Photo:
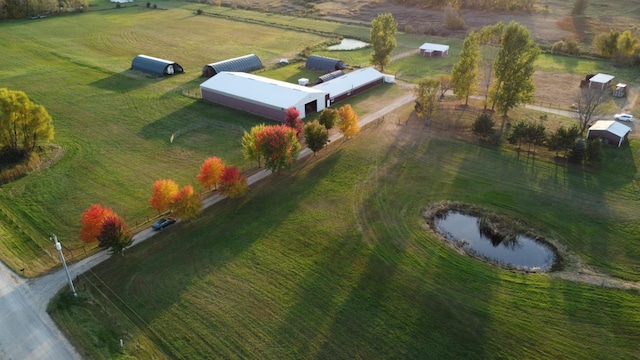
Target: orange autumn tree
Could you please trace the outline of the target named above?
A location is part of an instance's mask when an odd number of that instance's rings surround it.
[[[195,193],[192,185],[187,185],[175,193],[171,200],[173,214],[180,219],[187,220],[196,217],[202,209],[202,203],[199,195]]]
[[[160,213],[167,211],[170,207],[173,196],[177,193],[179,188],[177,184],[173,180],[167,179],[163,179],[161,180],[156,180],[153,185],[152,196],[150,200],[150,204],[152,208],[156,210]]]
[[[86,243],[89,243],[97,241],[102,229],[104,221],[109,217],[116,215],[111,209],[97,204],[94,204],[82,214],[80,221],[82,225],[79,238]]]
[[[339,118],[339,122],[338,126],[340,131],[344,136],[346,138],[350,138],[356,135],[360,130],[359,123],[358,125],[359,120],[357,115],[351,105],[348,104],[343,106],[338,109]]]
[[[200,171],[197,177],[198,182],[206,189],[211,189],[211,187],[217,188],[225,168],[225,165],[220,158],[216,157],[210,157],[205,160],[201,166]]]
[[[248,188],[247,180],[244,176],[240,174],[237,167],[233,166],[231,167],[226,167],[223,175],[221,179],[220,192],[224,195],[230,198],[238,197],[243,195],[247,192]]]

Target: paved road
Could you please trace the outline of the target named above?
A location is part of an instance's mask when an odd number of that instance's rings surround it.
[[[67,286],[68,280],[63,269],[35,279],[25,280],[19,277],[8,268],[0,261],[0,360],[18,360],[37,359],[58,360],[81,359],[81,357],[56,326],[46,311],[46,307],[53,296],[63,287]],[[72,279],[107,259],[110,255],[105,250],[69,266],[69,271]],[[384,116],[400,106],[413,101],[413,94],[408,93],[382,109],[363,117],[360,122],[361,127]],[[135,235],[132,247],[137,245],[154,235],[154,231],[148,228]],[[272,173],[267,170],[262,170],[247,178],[249,185],[256,183]],[[224,199],[222,195],[216,194],[203,200],[203,207],[208,207]],[[312,154],[311,150],[305,149],[300,152],[298,159],[303,158]],[[335,141],[341,138],[341,134],[332,135],[330,140]]]

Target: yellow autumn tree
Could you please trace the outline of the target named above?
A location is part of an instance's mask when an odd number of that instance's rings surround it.
[[[345,138],[350,138],[356,135],[360,130],[359,123],[358,125],[359,119],[357,115],[351,106],[348,104],[343,106],[338,109],[339,121],[338,128]]]

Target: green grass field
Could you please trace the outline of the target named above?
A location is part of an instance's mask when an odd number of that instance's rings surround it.
[[[189,223],[180,223],[80,277],[78,301],[64,296],[54,301],[49,310],[86,358],[375,358],[515,358],[519,359],[562,358],[627,359],[640,357],[640,304],[637,291],[623,291],[568,282],[549,275],[505,271],[455,253],[425,228],[420,209],[435,201],[450,200],[475,204],[522,220],[561,244],[591,267],[621,279],[640,281],[638,222],[640,188],[637,182],[640,143],[635,139],[620,149],[606,148],[606,166],[594,172],[557,165],[546,157],[519,156],[506,146],[497,150],[458,140],[416,123],[400,126],[412,110],[408,106],[349,141],[330,143],[331,150],[256,185],[245,198],[220,203]],[[47,252],[50,232],[70,247],[78,246],[79,215],[94,202],[112,207],[132,225],[154,215],[147,205],[152,181],[163,177],[194,184],[199,165],[207,156],[220,156],[228,163],[247,168],[254,165],[242,160],[239,142],[243,130],[263,121],[255,117],[207,104],[185,95],[198,87],[201,67],[207,63],[252,52],[269,62],[295,57],[302,49],[326,42],[328,33],[364,38],[369,29],[350,25],[213,7],[201,4],[163,1],[158,10],[130,7],[41,20],[0,22],[1,81],[46,107],[55,119],[56,143],[64,148],[65,156],[51,167],[0,188],[0,253],[4,262],[33,276],[58,264]],[[448,59],[403,58],[387,69],[412,79],[446,72],[456,60],[459,41]],[[128,71],[132,57],[140,53],[171,59],[185,67],[187,73],[161,80]],[[542,70],[573,72],[611,69],[601,62],[544,56],[539,63]],[[361,116],[401,93],[399,87],[386,85],[350,101]],[[313,77],[295,66],[267,69],[261,74],[292,81],[302,76]],[[435,38],[399,34],[397,55]],[[366,64],[368,51],[319,53],[345,59],[350,65]],[[194,14],[200,8],[246,20],[238,21]],[[292,23],[314,31],[286,31]],[[119,350],[118,339],[125,339],[125,349]],[[253,24],[252,19],[278,26]],[[625,72],[633,80],[636,69]]]
[[[333,153],[303,162],[293,171],[272,176],[252,189],[246,198],[220,203],[189,224],[180,224],[80,278],[81,298],[74,306],[61,299],[52,315],[86,348],[88,358],[131,356],[146,358],[150,352],[171,358],[357,358],[376,359],[399,358],[516,358],[520,359],[565,358],[618,359],[640,357],[640,304],[637,291],[621,291],[563,281],[543,274],[531,275],[502,270],[456,253],[425,228],[420,209],[435,201],[452,200],[476,204],[525,221],[598,268],[628,279],[640,280],[637,238],[638,187],[630,178],[638,164],[637,140],[622,149],[606,149],[610,165],[596,173],[573,170],[547,161],[449,139],[415,122],[404,128],[391,120],[363,131],[356,139],[331,145]],[[120,353],[114,346],[123,335],[128,346]]]

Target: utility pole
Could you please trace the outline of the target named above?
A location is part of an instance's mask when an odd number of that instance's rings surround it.
[[[61,244],[58,240],[55,234],[49,239],[54,241],[55,242],[55,246],[59,253],[61,261],[65,270],[68,279],[69,285],[73,293],[74,297],[77,297],[77,293],[73,284],[72,279],[69,273],[68,269],[62,250]]]

